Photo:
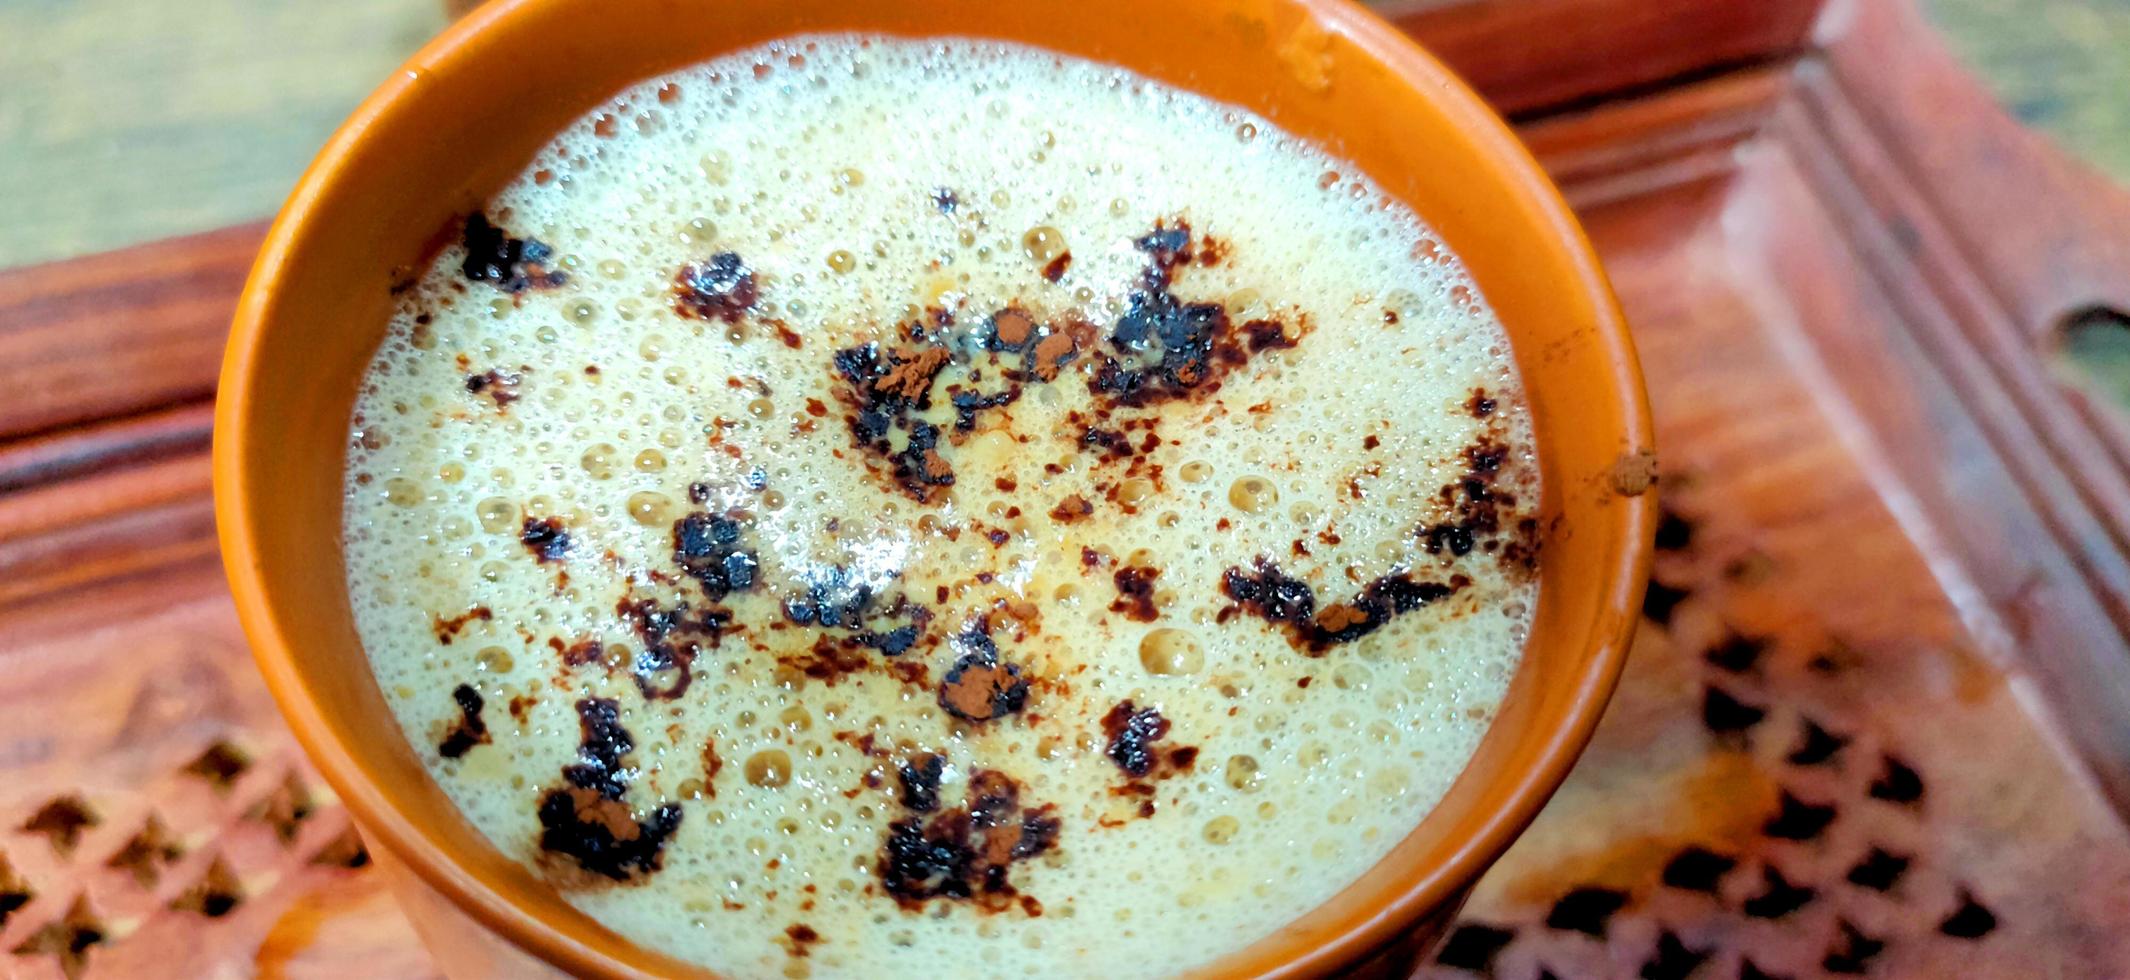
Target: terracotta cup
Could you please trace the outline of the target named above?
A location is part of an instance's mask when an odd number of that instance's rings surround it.
[[[1561,781],[1589,736],[1621,668],[1647,571],[1653,505],[1629,473],[1652,445],[1637,359],[1606,280],[1570,211],[1509,130],[1442,66],[1389,26],[1345,0],[946,0],[882,3],[847,0],[519,0],[482,6],[421,51],[359,108],[310,167],[272,228],[239,305],[221,381],[214,458],[218,520],[229,580],[259,663],[291,726],[372,842],[449,906],[538,958],[582,976],[701,972],[631,944],[573,909],[552,887],[491,845],[456,812],[399,733],[364,658],[345,597],[339,526],[344,440],[360,377],[387,321],[390,285],[423,262],[437,229],[480,204],[562,126],[629,83],[783,35],[836,30],[1013,40],[1118,65],[1258,112],[1352,164],[1418,211],[1461,256],[1507,327],[1534,411],[1544,486],[1541,602],[1524,661],[1478,754],[1436,810],[1376,867],[1326,905],[1210,966],[1208,974],[1322,974],[1360,961],[1448,918],[1465,889],[1513,840]]]

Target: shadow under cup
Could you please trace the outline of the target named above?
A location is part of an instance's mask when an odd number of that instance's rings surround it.
[[[1376,867],[1325,906],[1207,968],[1210,974],[1323,973],[1365,957],[1424,920],[1438,921],[1536,813],[1580,752],[1618,675],[1647,573],[1652,502],[1619,486],[1619,463],[1641,461],[1652,443],[1638,364],[1607,283],[1567,207],[1504,125],[1442,67],[1391,28],[1343,0],[1049,0],[880,3],[816,0],[681,3],[668,0],[528,0],[488,4],[429,45],[358,109],[305,175],[271,232],[240,303],[220,384],[214,462],[218,518],[230,585],[262,670],[293,729],[370,839],[448,900],[508,940],[575,974],[700,973],[699,969],[632,945],[569,906],[548,884],[489,844],[453,807],[400,734],[358,641],[345,592],[340,533],[344,448],[354,396],[391,311],[390,286],[414,274],[436,247],[435,235],[517,174],[555,132],[624,86],[715,56],[793,34],[848,31],[1011,40],[1117,65],[1257,112],[1357,167],[1418,212],[1463,260],[1506,327],[1532,406],[1544,487],[1541,601],[1523,663],[1478,754],[1435,811]]]

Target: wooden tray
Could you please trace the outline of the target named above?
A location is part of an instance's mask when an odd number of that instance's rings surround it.
[[[2130,974],[2130,626],[2130,431],[2050,369],[2063,322],[2108,322],[2130,303],[2130,199],[2018,131],[1955,67],[1900,0],[1490,0],[1388,8],[1511,113],[1581,210],[1635,324],[1657,409],[1667,519],[1645,627],[1616,702],[1568,786],[1477,891],[1426,975],[1503,977],[1909,975],[2098,977]],[[209,402],[227,315],[261,230],[252,226],[0,275],[0,824],[0,972],[9,975],[434,975],[328,791],[303,763],[254,676],[217,567],[208,492]]]

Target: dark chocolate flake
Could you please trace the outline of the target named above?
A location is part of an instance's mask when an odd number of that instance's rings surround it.
[[[612,699],[586,698],[576,703],[580,726],[579,762],[563,767],[563,775],[574,786],[592,790],[607,798],[619,799],[626,791],[631,775],[623,768],[622,757],[634,749],[633,738],[620,723],[618,703]]]
[[[522,380],[522,375],[492,369],[484,373],[469,375],[465,378],[464,385],[466,391],[475,396],[487,398],[499,410],[503,410],[520,397],[517,390]]]
[[[616,615],[633,627],[642,645],[631,666],[632,676],[645,699],[670,700],[683,695],[693,681],[692,665],[705,648],[717,648],[732,619],[729,611],[713,605],[697,609],[686,602],[665,605],[652,598],[623,597],[616,605]]]
[[[460,684],[452,692],[452,698],[462,715],[440,741],[438,747],[439,754],[446,758],[459,758],[476,746],[490,743],[491,738],[481,714],[484,702],[480,694],[470,685]]]
[[[1028,684],[1016,665],[999,663],[994,655],[973,652],[963,655],[947,673],[940,686],[938,698],[942,707],[957,717],[972,721],[988,721],[1022,710],[1027,700]]]
[[[664,844],[682,821],[682,809],[678,803],[661,803],[640,820],[624,799],[636,771],[623,758],[634,749],[633,739],[620,722],[617,702],[610,699],[588,698],[577,701],[581,733],[578,762],[562,768],[565,785],[548,789],[539,800],[537,815],[543,829],[538,844],[545,851],[572,859],[579,869],[620,883],[632,883],[662,868]]]
[[[860,635],[861,641],[871,646],[885,656],[894,657],[902,655],[912,648],[922,633],[915,625],[904,625],[882,632],[868,632]]]
[[[1333,645],[1354,641],[1377,630],[1395,617],[1445,599],[1471,584],[1469,577],[1454,574],[1447,583],[1415,580],[1409,573],[1386,575],[1369,582],[1352,601],[1334,604],[1319,610],[1314,590],[1304,581],[1284,574],[1273,562],[1259,556],[1252,571],[1232,566],[1223,573],[1222,590],[1241,609],[1286,630],[1291,641],[1310,656],[1320,656]]]
[[[1076,493],[1064,498],[1053,508],[1049,511],[1049,515],[1054,521],[1067,524],[1076,522],[1089,516],[1093,510],[1092,504]]]
[[[1017,400],[1022,392],[1018,385],[1000,391],[988,393],[972,391],[957,391],[950,396],[950,401],[955,411],[955,430],[961,432],[973,431],[978,413],[985,410],[1007,406]]]
[[[1126,436],[1120,431],[1092,426],[1085,426],[1078,441],[1081,450],[1095,454],[1105,460],[1121,460],[1135,455],[1136,451]]]
[[[917,422],[910,427],[904,449],[890,457],[892,474],[898,486],[919,502],[929,502],[937,488],[949,487],[955,483],[955,475],[951,465],[938,451],[939,429],[929,423]]]
[[[891,824],[883,846],[883,855],[876,866],[884,887],[889,894],[905,901],[918,901],[943,895],[968,898],[972,891],[963,879],[971,859],[966,840],[966,822],[940,826],[929,835],[924,821],[904,818]]]
[[[432,615],[432,631],[441,645],[451,645],[462,631],[475,620],[486,622],[493,621],[493,611],[485,605],[476,605],[462,613],[447,618],[440,615]]]
[[[1105,751],[1109,758],[1128,775],[1135,777],[1147,775],[1156,764],[1157,754],[1150,744],[1165,738],[1170,724],[1154,707],[1138,708],[1132,700],[1125,700],[1115,705],[1103,718],[1102,725],[1108,739]]]
[[[546,263],[552,256],[552,248],[538,240],[514,238],[492,223],[483,212],[476,211],[468,215],[464,223],[462,244],[466,254],[461,265],[462,275],[473,281],[486,282],[505,292],[515,293],[530,289],[555,288],[568,282],[565,274],[546,269]]]
[[[693,513],[682,517],[673,527],[673,561],[700,584],[706,597],[713,603],[736,591],[744,592],[754,588],[759,578],[759,560],[755,551],[741,546],[742,524],[733,516]]]
[[[1476,544],[1469,528],[1450,524],[1436,524],[1424,528],[1421,534],[1424,549],[1430,554],[1441,554],[1446,552],[1455,557],[1461,557],[1470,553]]]
[[[625,803],[601,797],[584,789],[554,788],[541,798],[537,815],[543,829],[539,844],[544,850],[570,858],[583,870],[626,884],[661,869],[665,842],[680,825],[683,813],[679,803],[661,803],[647,816],[639,820]]]
[[[913,816],[890,823],[876,867],[883,889],[906,908],[917,908],[933,897],[966,900],[987,913],[1018,907],[1030,915],[1040,915],[1041,905],[1030,897],[1018,895],[1009,878],[1011,864],[1039,856],[1055,847],[1061,825],[1052,806],[1024,807],[1019,784],[1002,772],[980,769],[970,772],[965,804],[927,817]]]
[[[1151,254],[1164,264],[1173,265],[1180,261],[1189,261],[1189,256],[1182,254],[1191,241],[1191,229],[1180,221],[1175,227],[1167,227],[1158,221],[1153,231],[1135,240],[1134,244],[1140,250]]]
[[[1218,387],[1221,374],[1247,361],[1249,354],[1232,331],[1226,309],[1217,303],[1194,303],[1181,300],[1171,291],[1172,270],[1192,260],[1190,228],[1179,221],[1173,228],[1161,225],[1135,243],[1152,261],[1142,272],[1139,288],[1128,296],[1126,312],[1117,321],[1108,337],[1120,356],[1102,356],[1089,383],[1092,391],[1109,397],[1119,405],[1140,407]]]
[[[810,955],[811,947],[821,941],[819,933],[807,924],[799,923],[787,927],[785,931],[790,955],[796,958],[803,958]]]
[[[1526,575],[1534,573],[1541,543],[1539,522],[1516,511],[1516,497],[1499,484],[1511,454],[1510,448],[1491,436],[1482,436],[1463,449],[1464,474],[1435,491],[1443,516],[1416,529],[1417,540],[1428,554],[1439,556],[1446,565],[1476,550],[1491,554],[1510,571]],[[1358,498],[1360,491],[1351,483],[1348,490]]]
[[[560,518],[551,516],[544,518],[525,517],[521,529],[520,540],[540,563],[559,561],[566,557],[570,549],[571,539]]]
[[[1046,281],[1056,283],[1063,277],[1070,267],[1073,258],[1070,251],[1063,251],[1052,258],[1043,268],[1041,274]]]
[[[901,805],[915,813],[931,813],[939,808],[938,789],[944,773],[945,760],[941,755],[929,753],[915,760],[901,764],[898,768],[898,775],[901,785]]]
[[[1475,419],[1486,419],[1493,415],[1497,407],[1497,402],[1484,388],[1478,388],[1473,390],[1472,394],[1465,404],[1466,412]]]
[[[873,590],[850,568],[838,565],[809,573],[804,594],[786,598],[782,606],[786,617],[796,624],[856,628],[865,616],[874,598]]]
[[[674,284],[675,310],[681,317],[735,323],[752,309],[760,296],[754,273],[741,257],[732,251],[715,253],[705,262],[683,266],[676,274]]]
[[[1491,480],[1491,475],[1499,472],[1508,455],[1507,447],[1490,440],[1482,440],[1474,444],[1466,447],[1463,452],[1469,475]]]
[[[1041,855],[1055,848],[1062,822],[1051,815],[1053,807],[1046,805],[1035,810],[1022,812],[1018,824],[1018,829],[1008,853],[1012,859],[1021,860]]]
[[[915,414],[930,410],[938,376],[957,360],[979,355],[924,342],[925,330],[919,323],[904,324],[903,334],[916,345],[894,350],[876,342],[837,350],[829,360],[838,398],[849,410],[845,415],[854,446],[868,455],[869,470],[882,471],[898,489],[921,503],[931,502],[955,482],[955,470],[944,449],[940,427]],[[965,378],[943,385],[955,412],[954,433],[974,431],[979,413],[1012,404],[1021,396],[1023,377],[1011,370],[1001,372],[1003,384],[987,389],[977,385],[984,380],[982,371],[971,367]],[[1031,344],[1035,323],[1025,311],[1010,307],[991,316],[981,345],[992,350],[1019,350]],[[951,323],[951,315],[935,310],[935,323]],[[960,436],[950,435],[945,444],[952,445]]]
[[[1119,613],[1133,621],[1149,624],[1158,618],[1158,609],[1154,601],[1154,581],[1160,574],[1159,570],[1143,566],[1128,566],[1117,570],[1112,577],[1118,596],[1108,607],[1111,612]]]
[[[1290,349],[1296,346],[1296,340],[1286,333],[1284,325],[1274,320],[1260,319],[1246,322],[1240,329],[1248,349],[1253,354],[1267,350]]]

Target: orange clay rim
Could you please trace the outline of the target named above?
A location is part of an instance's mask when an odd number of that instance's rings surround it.
[[[491,26],[542,0],[499,0],[480,7],[443,31],[357,107],[309,166],[270,228],[239,302],[223,366],[214,426],[213,466],[218,532],[235,606],[269,688],[298,740],[369,839],[388,848],[428,885],[511,942],[573,974],[606,977],[638,976],[639,971],[531,914],[467,872],[430,832],[408,820],[332,732],[296,664],[301,647],[271,612],[256,555],[258,533],[240,502],[255,493],[244,470],[244,410],[252,398],[267,297],[274,293],[297,236],[375,122],[390,115],[428,69],[456,58]],[[1646,494],[1622,501],[1624,537],[1598,616],[1610,629],[1590,639],[1591,652],[1581,676],[1557,681],[1571,700],[1530,766],[1501,776],[1513,782],[1503,804],[1441,864],[1416,869],[1407,886],[1381,906],[1344,924],[1338,936],[1296,959],[1260,965],[1264,975],[1325,975],[1388,944],[1421,916],[1451,902],[1503,852],[1557,789],[1590,737],[1623,667],[1650,567],[1655,502]],[[1595,313],[1593,340],[1610,366],[1601,394],[1620,405],[1628,450],[1654,445],[1646,392],[1633,342],[1593,249],[1564,199],[1517,137],[1477,94],[1409,37],[1351,0],[1295,0],[1322,27],[1345,38],[1438,105],[1510,182],[1540,221],[1534,231],[1567,245],[1581,290]]]

